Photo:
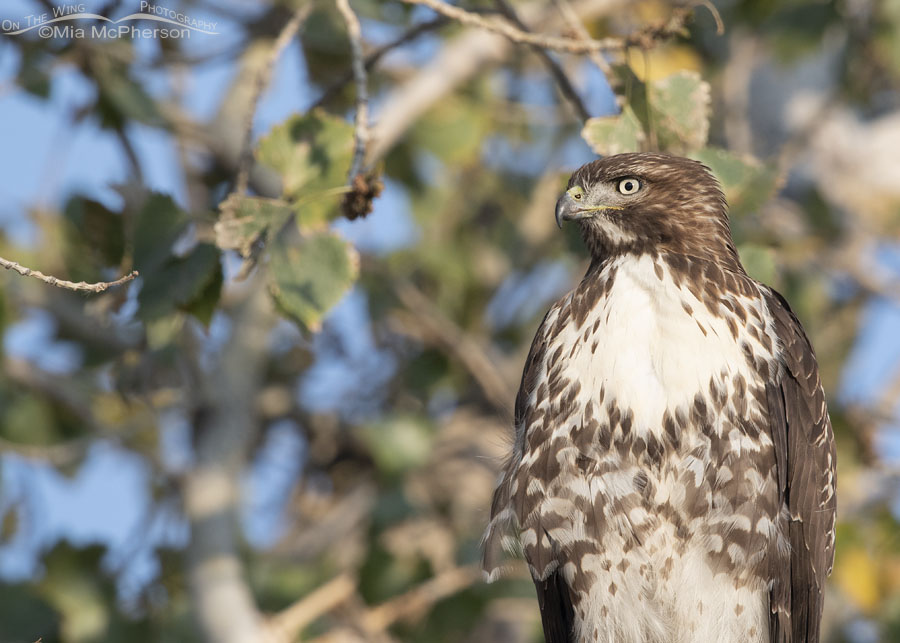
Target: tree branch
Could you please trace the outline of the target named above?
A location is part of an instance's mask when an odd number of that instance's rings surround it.
[[[434,604],[447,597],[451,596],[476,583],[481,581],[483,577],[480,568],[473,566],[452,568],[437,575],[399,596],[366,611],[363,620],[363,626],[367,632],[384,631],[395,622],[416,617],[424,613]]]
[[[644,48],[651,46],[657,41],[666,39],[682,31],[688,18],[693,13],[691,8],[676,8],[670,19],[663,24],[647,28],[625,38],[609,37],[601,40],[589,39],[577,39],[529,33],[515,27],[507,22],[492,20],[445,3],[440,0],[402,0],[408,4],[424,5],[440,14],[466,25],[483,29],[504,36],[514,42],[574,54],[582,54],[601,51],[623,50],[631,46],[636,46]]]
[[[232,319],[231,336],[214,368],[196,372],[191,383],[201,398],[195,410],[194,437],[196,464],[184,477],[182,492],[183,503],[191,534],[186,553],[189,582],[195,612],[206,640],[218,643],[259,643],[266,640],[263,619],[257,608],[251,591],[243,576],[243,565],[239,555],[236,532],[241,472],[258,426],[253,410],[256,391],[263,370],[270,327],[273,321],[265,290],[254,284],[247,284],[244,299],[237,306]],[[185,327],[185,336],[188,352],[197,353],[191,327]],[[197,369],[198,356],[194,353],[185,362],[186,367]]]
[[[497,413],[502,417],[507,418],[511,416],[510,410],[516,393],[490,356],[491,352],[487,347],[478,343],[441,312],[421,291],[408,281],[396,281],[395,291],[402,304],[412,313],[406,324],[406,330],[424,341],[436,344],[452,356],[469,372]]]
[[[394,40],[376,49],[367,55],[364,61],[365,71],[370,72],[385,55],[394,49],[408,43],[423,34],[447,24],[449,20],[441,15],[434,19],[414,25]],[[340,78],[329,86],[310,108],[310,110],[330,102],[346,84],[354,80],[354,72],[352,68]]]
[[[12,270],[24,276],[36,278],[50,285],[70,290],[82,292],[99,293],[103,292],[110,288],[118,286],[129,282],[136,278],[140,274],[136,270],[112,282],[98,282],[94,283],[80,282],[74,282],[63,280],[51,275],[46,275],[42,272],[25,267],[18,263],[0,257],[0,266],[9,270]]]
[[[377,640],[393,623],[418,617],[438,602],[471,586],[482,579],[481,570],[475,566],[465,566],[452,568],[439,574],[404,593],[376,606],[364,610],[358,615],[356,625],[365,635],[365,640]],[[322,597],[314,597],[314,607],[328,607],[313,615],[310,610],[311,621],[349,599],[356,592],[353,586],[354,591],[339,595],[333,588]],[[332,643],[337,639],[329,633],[315,639],[312,643]],[[325,603],[329,596],[343,599],[338,602],[330,601],[330,606]],[[305,608],[305,604],[311,595],[299,602]],[[350,588],[338,586],[339,590],[346,591]],[[331,582],[336,583],[340,577]],[[294,609],[293,605],[288,610]]]
[[[343,573],[305,596],[272,617],[267,625],[272,640],[288,642],[296,640],[298,635],[308,625],[321,616],[329,612],[346,601],[357,592],[357,584],[354,578],[349,574]]]
[[[372,163],[386,154],[420,116],[454,90],[487,67],[504,59],[512,49],[512,42],[494,33],[478,29],[465,31],[447,42],[433,59],[389,95],[380,109],[378,121],[372,130],[372,141],[368,153],[368,162]],[[558,21],[557,12],[551,10],[545,3],[536,1],[520,7],[519,14],[527,23],[552,25]],[[575,11],[583,17],[601,16],[627,4],[627,0],[583,0],[575,5]]]
[[[589,52],[588,56],[593,63],[603,73],[608,85],[615,96],[617,103],[621,109],[621,99],[622,101],[620,82],[614,73],[611,64],[604,58],[603,53],[599,52]],[[579,39],[586,40],[590,40],[590,35],[579,17],[568,0],[554,0],[567,26],[577,35]]]
[[[297,33],[311,12],[313,6],[311,1],[296,10],[289,21],[285,24],[275,40],[268,54],[266,61],[259,70],[254,83],[249,108],[246,114],[243,131],[243,139],[238,164],[238,171],[234,191],[240,194],[245,194],[248,186],[250,169],[253,160],[252,149],[252,136],[253,124],[259,101],[271,81],[275,66],[280,55]]]
[[[577,116],[582,122],[590,119],[590,114],[561,65],[543,48],[532,45],[533,50],[541,59],[554,79],[561,94],[572,106]],[[520,29],[525,32],[531,31],[519,17],[514,8],[505,0],[494,0],[504,15]]]
[[[345,22],[351,47],[352,63],[352,68],[356,86],[356,109],[353,159],[349,173],[349,181],[351,185],[357,176],[366,172],[364,164],[367,145],[370,138],[368,119],[368,102],[367,73],[365,67],[360,24],[358,19],[349,4],[349,0],[336,0],[336,4]]]

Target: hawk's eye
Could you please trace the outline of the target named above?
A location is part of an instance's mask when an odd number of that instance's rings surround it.
[[[619,192],[624,195],[631,195],[637,192],[641,189],[641,184],[639,180],[634,178],[625,178],[620,180],[617,186]]]

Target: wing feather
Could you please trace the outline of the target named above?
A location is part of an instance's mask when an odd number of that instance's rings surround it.
[[[559,308],[558,304],[547,313],[536,333],[526,361],[521,382],[515,403],[514,419],[516,430],[516,445],[505,467],[492,501],[491,518],[484,541],[483,567],[489,578],[493,579],[499,574],[504,545],[509,537],[509,527],[517,522],[516,511],[513,506],[513,482],[522,453],[526,420],[533,401],[532,396],[546,363],[546,352],[558,325],[554,324]],[[546,643],[572,643],[574,634],[574,613],[571,592],[560,570],[554,570],[544,578],[534,577]],[[540,556],[549,554],[549,548],[537,547],[531,553],[529,562],[533,569],[545,570],[553,567],[550,561],[542,560]]]
[[[835,445],[815,355],[802,326],[782,296],[773,290],[767,289],[766,302],[774,318],[775,331],[779,341],[783,368],[767,386],[769,422],[776,453],[776,467],[790,547],[790,565],[772,570],[770,638],[773,643],[818,643],[823,605],[824,583],[833,565],[835,513]]]
[[[553,312],[552,308],[544,317],[534,337],[525,365],[514,408],[514,425],[516,429],[516,445],[504,467],[492,500],[490,521],[483,539],[483,549],[482,566],[489,579],[494,580],[500,573],[505,545],[509,539],[510,526],[515,520],[511,506],[513,477],[522,451],[520,441],[524,438],[522,425],[527,411],[528,400],[537,380],[540,365],[544,360],[548,344],[548,319]]]
[[[572,643],[574,634],[574,611],[569,588],[562,576],[561,572],[557,570],[549,575],[546,580],[535,580],[542,622],[546,643]]]

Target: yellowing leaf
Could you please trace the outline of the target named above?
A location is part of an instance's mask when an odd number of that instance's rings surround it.
[[[684,71],[652,83],[650,93],[652,117],[660,148],[681,153],[700,148],[706,144],[709,126],[710,86],[696,72]]]
[[[637,78],[627,65],[620,65],[615,69],[623,84],[628,88],[628,102],[619,116],[589,119],[581,135],[598,154],[605,155],[650,148],[677,154],[686,154],[705,145],[708,133],[710,102],[710,86],[694,71],[682,71],[647,85]]]
[[[880,600],[880,595],[878,579],[879,573],[879,566],[863,547],[846,550],[836,562],[836,566],[834,572],[835,580],[844,592],[854,603],[862,611],[870,613],[877,608]]]
[[[219,205],[223,217],[214,225],[216,244],[220,249],[235,249],[244,257],[248,256],[253,245],[261,235],[266,234],[271,230],[278,231],[291,215],[293,211],[291,205],[283,200],[244,196],[233,194]]]
[[[703,67],[703,62],[694,48],[676,43],[653,48],[644,54],[632,56],[630,65],[636,76],[642,81],[651,83],[665,78],[674,74],[686,71],[699,72]]]

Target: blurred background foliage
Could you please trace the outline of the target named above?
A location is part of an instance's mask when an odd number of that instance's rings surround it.
[[[691,8],[661,0],[475,1],[460,5],[482,17],[512,16],[541,34],[629,39],[631,46],[601,55],[544,54],[408,2],[355,0],[368,60],[373,127],[368,162],[386,189],[369,215],[349,221],[341,215],[354,145],[355,95],[346,25],[330,0],[241,2],[172,1],[164,6],[217,23],[219,38],[144,41],[0,36],[1,102],[62,114],[51,157],[65,156],[67,134],[85,127],[115,147],[116,168],[89,156],[70,160],[103,183],[99,193],[57,177],[67,164],[51,162],[32,199],[1,204],[0,256],[66,279],[100,281],[139,269],[139,281],[90,297],[8,273],[0,275],[0,453],[0,642],[221,641],[529,642],[541,640],[536,601],[523,565],[494,585],[483,585],[476,563],[492,487],[511,434],[510,411],[528,345],[545,308],[577,281],[587,262],[576,232],[555,230],[552,207],[571,170],[599,154],[658,148],[703,160],[719,175],[730,201],[734,234],[748,271],[786,294],[816,345],[838,439],[840,497],[837,559],[825,613],[827,641],[900,641],[900,554],[897,417],[900,385],[900,3],[895,0],[718,0]],[[6,142],[0,151],[7,183],[24,151]],[[115,18],[138,9],[124,0],[89,8]],[[61,77],[78,79],[81,99],[60,101]],[[281,51],[275,43],[292,19],[300,32]],[[4,115],[4,141],[24,125]],[[160,164],[176,187],[157,185]],[[21,3],[36,14],[51,3]],[[198,92],[208,108],[194,110]]]

